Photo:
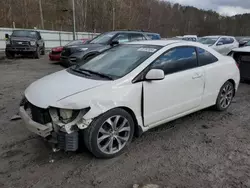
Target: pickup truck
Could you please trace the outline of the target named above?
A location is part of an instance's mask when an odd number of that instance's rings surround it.
[[[5,36],[6,40],[6,44],[5,53],[7,58],[14,58],[16,54],[17,56],[18,54],[23,55],[32,54],[34,58],[40,59],[40,55],[44,55],[45,53],[45,45],[44,41],[41,36],[39,31],[31,30],[14,30],[10,36],[7,33]]]

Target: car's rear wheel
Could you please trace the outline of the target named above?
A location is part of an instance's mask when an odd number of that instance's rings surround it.
[[[235,89],[233,84],[229,81],[227,81],[221,88],[217,98],[215,108],[220,111],[224,111],[225,110],[231,105],[234,95]]]
[[[84,141],[86,146],[96,157],[101,158],[111,158],[116,156],[122,153],[127,146],[128,146],[132,139],[134,134],[134,123],[132,118],[130,114],[124,110],[119,108],[117,108],[109,111],[100,116],[92,122],[90,126],[84,132]]]

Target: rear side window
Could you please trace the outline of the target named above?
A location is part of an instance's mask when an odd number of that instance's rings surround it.
[[[198,58],[200,67],[201,66],[203,66],[217,62],[219,60],[216,57],[209,52],[201,48],[197,48]]]
[[[218,42],[218,43],[222,43],[222,45],[223,45],[227,44],[226,39],[227,38],[220,38]]]
[[[152,68],[162,69],[164,71],[165,75],[174,73],[190,69],[197,67],[197,60],[196,51],[194,47],[176,47],[178,48],[174,48],[168,51],[164,54],[162,55],[153,63]]]
[[[137,33],[133,33],[131,34],[130,35],[130,40],[132,41],[136,41],[145,40],[145,37],[141,34]]]
[[[232,44],[234,41],[234,39],[232,38],[226,38],[225,40],[225,44]]]
[[[153,40],[160,40],[161,39],[160,35],[156,34],[147,34],[148,37]]]

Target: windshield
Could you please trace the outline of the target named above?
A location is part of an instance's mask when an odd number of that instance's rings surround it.
[[[206,45],[211,45],[215,44],[218,39],[218,37],[213,38],[211,37],[204,38],[206,37],[202,38],[201,38],[197,41],[199,42]]]
[[[21,31],[15,30],[17,31],[13,31],[12,36],[15,37],[26,37],[33,38],[37,38],[37,32],[33,31]]]
[[[133,70],[144,61],[153,54],[159,49],[161,48],[160,46],[144,45],[133,45],[125,44],[123,45],[119,45],[97,56],[90,60],[86,63],[82,65],[80,65],[75,69],[81,70],[85,70],[109,76],[113,79],[117,79],[122,77],[124,76]]]
[[[105,33],[98,36],[89,42],[92,44],[104,44],[108,43],[111,38],[117,33],[114,32],[108,32],[110,33]]]
[[[76,45],[83,44],[83,41],[81,40],[74,40],[76,41],[72,41],[65,45],[65,46],[69,46]]]

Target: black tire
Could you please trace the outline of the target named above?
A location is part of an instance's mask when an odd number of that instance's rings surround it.
[[[41,55],[45,55],[45,47],[44,44],[41,51]]]
[[[224,83],[220,90],[219,94],[218,94],[215,106],[214,106],[216,110],[220,111],[224,111],[228,109],[231,104],[234,97],[235,92],[235,88],[233,84],[229,81],[225,82],[227,83]],[[225,95],[227,95],[226,93],[224,96],[225,91],[225,87],[226,88],[228,87],[232,89],[232,93],[230,95],[230,100],[228,97],[228,104],[225,105],[227,106],[223,106],[222,102],[221,101],[225,99],[223,99]]]
[[[40,51],[39,47],[37,47],[35,52],[34,52],[33,56],[35,59],[39,59],[41,54]]]
[[[131,142],[134,134],[134,123],[133,119],[129,113],[124,110],[119,108],[115,108],[115,109],[110,110],[93,120],[93,121],[87,129],[83,130],[84,143],[88,150],[94,155],[98,158],[112,158],[121,154]],[[127,121],[126,126],[131,128],[130,129],[130,134],[126,137],[128,137],[128,139],[125,144],[122,148],[122,149],[112,154],[108,154],[102,151],[101,150],[98,145],[97,140],[99,133],[100,135],[99,130],[104,124],[108,119],[113,117],[115,116],[119,116],[124,117]],[[118,140],[113,138],[117,143],[117,148],[119,148],[118,145]],[[113,147],[114,142],[114,140],[112,145]]]
[[[5,54],[6,54],[6,58],[11,59],[15,58],[15,53],[14,52],[10,52],[6,51]]]

